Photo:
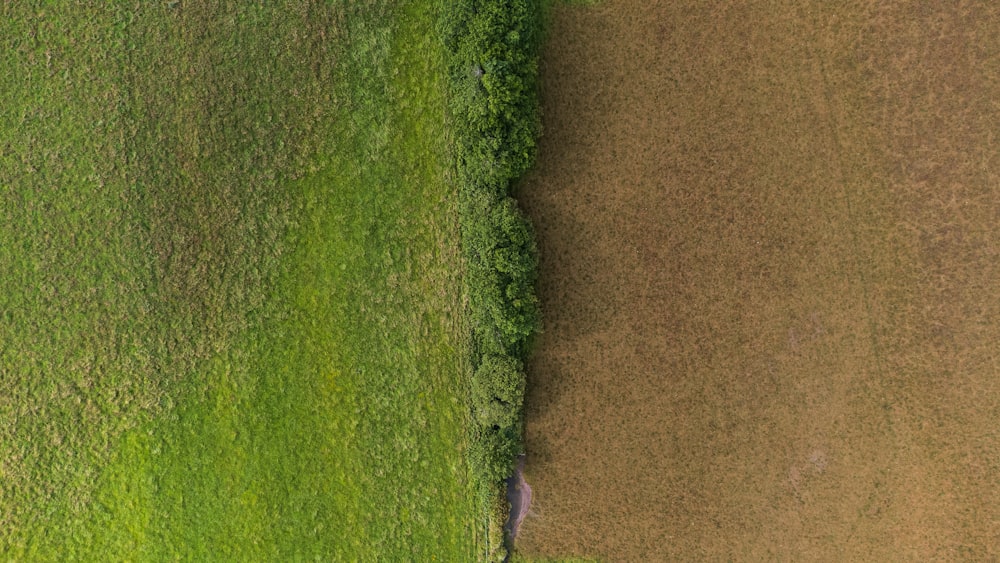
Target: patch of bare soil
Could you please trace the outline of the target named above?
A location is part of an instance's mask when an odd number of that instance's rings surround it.
[[[611,561],[740,560],[988,560],[1000,557],[1000,157],[1000,5],[989,2],[711,2],[604,0],[597,7],[556,7],[543,62],[544,135],[539,168],[523,185],[520,196],[539,230],[544,328],[529,373],[526,474],[534,489],[533,506],[518,535],[519,550],[536,555],[600,555]]]
[[[506,497],[510,508],[507,520],[504,527],[504,531],[507,538],[512,541],[516,538],[521,525],[530,510],[532,500],[533,490],[524,477],[524,457],[522,456],[518,462],[513,475],[506,480]]]

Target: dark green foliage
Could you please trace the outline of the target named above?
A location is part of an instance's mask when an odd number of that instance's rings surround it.
[[[470,441],[470,464],[479,482],[481,503],[488,516],[497,513],[497,504],[503,497],[498,485],[513,471],[514,456],[522,452],[521,423],[525,378],[522,364],[541,319],[534,287],[537,276],[537,248],[532,227],[510,194],[512,185],[534,162],[540,122],[536,89],[538,69],[537,62],[541,5],[540,0],[455,0],[443,12],[440,31],[448,57],[451,114],[455,141],[454,154],[460,183],[462,243],[466,264],[465,286],[469,299],[469,315],[472,334],[472,412],[475,422]]]
[[[525,381],[522,362],[510,356],[489,354],[484,356],[473,377],[472,386],[473,403],[479,424],[487,428],[507,429],[514,426],[518,420],[516,415],[520,412],[525,386]]]
[[[451,107],[457,139],[456,155],[466,180],[503,186],[529,169],[533,163],[540,123],[536,90],[538,27],[540,7],[536,0],[460,0],[455,2],[444,19],[444,38],[450,57]]]
[[[479,205],[469,206],[466,216],[470,219],[464,232],[467,266],[467,275],[473,326],[476,336],[476,342],[482,352],[524,355],[529,341],[539,322],[539,311],[534,289],[537,273],[537,249],[530,223],[519,210],[514,199],[507,197],[493,204],[488,198]]]
[[[504,429],[492,427],[481,427],[473,431],[472,439],[470,445],[470,464],[476,471],[486,489],[479,494],[486,494],[488,498],[492,497],[496,488],[490,485],[501,482],[512,473],[514,466],[514,459],[521,449],[521,439],[519,429],[510,428]]]

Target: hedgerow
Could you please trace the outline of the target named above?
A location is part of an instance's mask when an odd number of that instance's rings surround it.
[[[467,267],[466,281],[469,290],[470,314],[476,343],[481,353],[504,354],[520,358],[525,355],[532,336],[538,326],[540,315],[534,289],[537,273],[537,249],[531,224],[519,209],[514,198],[506,197],[498,201],[487,201],[468,206],[464,214],[463,244]]]
[[[534,162],[536,141],[540,126],[536,88],[538,71],[537,58],[540,6],[537,0],[457,0],[448,7],[443,21],[445,46],[448,51],[451,93],[450,104],[456,138],[456,153],[465,184],[480,188],[487,186],[504,189],[510,182],[528,170]]]
[[[462,245],[466,265],[465,286],[468,297],[471,332],[472,402],[473,427],[470,432],[470,464],[478,481],[486,515],[496,515],[503,480],[512,473],[515,456],[523,451],[522,405],[525,387],[524,363],[541,320],[535,289],[538,261],[534,230],[512,196],[512,186],[534,163],[540,124],[537,91],[541,4],[539,0],[455,0],[445,6],[440,30],[448,59],[449,75],[449,106],[455,143],[453,151],[460,185]]]
[[[482,357],[479,366],[474,373],[472,384],[473,405],[476,411],[477,420],[482,427],[489,429],[506,429],[514,427],[519,422],[516,415],[520,412],[525,386],[524,372],[520,361],[508,355],[497,355],[489,354]]]

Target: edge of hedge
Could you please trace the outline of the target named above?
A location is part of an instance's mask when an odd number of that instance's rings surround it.
[[[513,198],[513,184],[534,165],[540,122],[538,94],[538,55],[541,38],[543,0],[452,0],[444,4],[439,31],[443,41],[448,69],[449,111],[454,139],[453,153],[460,193],[459,216],[470,334],[471,394],[471,426],[469,440],[469,458],[480,509],[487,522],[486,560],[505,560],[508,554],[502,527],[509,512],[505,494],[505,481],[514,471],[515,457],[523,452],[523,401],[526,381],[524,366],[540,323],[539,303],[535,293],[538,260],[534,229]]]

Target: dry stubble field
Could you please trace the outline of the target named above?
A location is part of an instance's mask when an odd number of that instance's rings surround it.
[[[798,2],[686,2],[607,0],[594,7],[556,7],[542,61],[544,132],[539,166],[521,187],[521,198],[537,225],[542,256],[540,289],[546,320],[529,373],[526,474],[534,489],[534,506],[518,537],[519,550],[530,555],[600,555],[611,561],[814,559],[871,560],[987,559],[1000,557],[1000,214],[998,128],[1000,120],[1000,7],[990,2],[856,2],[808,7]]]

